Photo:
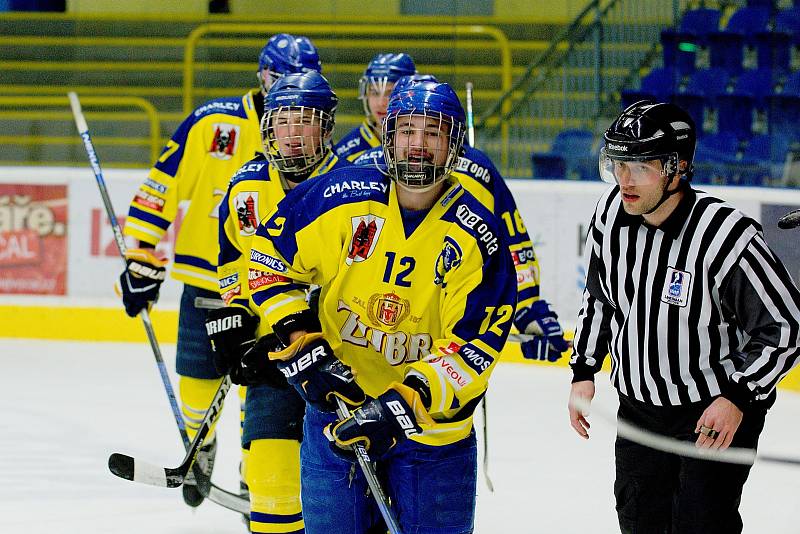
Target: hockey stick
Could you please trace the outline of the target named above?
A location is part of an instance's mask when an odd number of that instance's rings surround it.
[[[78,132],[81,137],[102,198],[106,213],[111,225],[117,247],[124,265],[127,265],[124,258],[127,248],[109,196],[97,154],[92,142],[78,96],[75,92],[69,92],[68,97]],[[183,418],[180,412],[174,392],[147,309],[143,309],[140,314],[144,328],[154,356],[164,388],[184,446],[188,449],[190,445]],[[238,495],[216,488],[198,468],[195,472],[198,483],[198,489],[211,500],[230,509],[244,513],[249,513],[249,502]]]
[[[591,407],[594,413],[604,420],[617,426],[617,432],[619,436],[641,445],[664,452],[687,457],[705,460],[747,465],[753,465],[756,461],[794,465],[800,466],[800,458],[760,454],[755,449],[730,447],[725,450],[705,449],[697,448],[694,443],[680,440],[644,429],[620,419],[610,412],[595,407]],[[591,404],[587,399],[577,398],[572,398],[569,403],[584,414],[589,414]]]
[[[181,486],[193,463],[198,452],[223,406],[224,399],[231,387],[230,377],[226,375],[223,379],[218,389],[195,437],[187,449],[186,454],[181,464],[174,468],[166,468],[145,462],[135,460],[133,457],[119,453],[114,453],[109,457],[108,466],[111,472],[121,478],[154,486],[174,488]],[[247,511],[242,513],[249,513],[249,505]]]
[[[489,475],[489,451],[488,428],[488,415],[487,404],[488,392],[482,400],[483,430],[483,473],[486,484],[490,492],[494,492],[493,484]],[[473,108],[473,86],[472,82],[466,82],[466,107],[467,135],[469,146],[475,147],[475,134]],[[508,341],[518,341],[510,336]]]
[[[390,507],[388,499],[378,479],[368,454],[362,443],[356,443],[351,446],[354,452],[360,467],[367,481],[369,487],[375,498],[382,516],[388,528],[390,534],[402,534],[399,524]],[[343,400],[337,397],[338,408],[337,413],[339,418],[343,420],[349,417],[350,413],[347,406]]]

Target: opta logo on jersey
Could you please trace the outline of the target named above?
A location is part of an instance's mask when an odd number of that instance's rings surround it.
[[[254,262],[260,264],[273,271],[283,273],[287,272],[288,269],[282,261],[269,255],[256,251],[258,250],[251,250],[250,259]]]
[[[410,302],[391,292],[383,294],[374,294],[369,298],[367,307],[369,319],[374,323],[379,323],[393,329],[410,314]]]
[[[213,157],[224,160],[228,160],[235,154],[239,135],[239,126],[223,123],[216,123],[212,125],[213,133],[213,137],[209,152]]]
[[[665,303],[682,307],[686,306],[688,302],[688,298],[691,285],[692,275],[693,274],[670,267],[668,269],[663,292],[660,300]]]
[[[488,255],[494,254],[498,248],[498,239],[489,228],[488,224],[477,214],[470,209],[466,204],[460,204],[457,209],[457,218],[467,227],[475,230],[479,236],[478,241],[485,244]]]
[[[488,169],[464,157],[460,157],[456,166],[455,171],[465,173],[470,175],[477,179],[481,180],[485,183],[489,183],[490,179],[490,175]]]
[[[354,262],[360,262],[364,261],[370,257],[374,250],[384,224],[385,219],[370,214],[351,218],[352,232],[352,238],[345,264],[350,265]]]
[[[257,214],[258,198],[258,191],[245,191],[237,194],[234,200],[234,204],[236,211],[240,234],[244,236],[249,236],[254,234],[258,226],[259,219]]]
[[[461,264],[463,255],[462,250],[458,243],[449,236],[446,236],[440,253],[435,264],[434,283],[441,286],[443,288],[447,286],[444,280],[447,273],[456,268]]]

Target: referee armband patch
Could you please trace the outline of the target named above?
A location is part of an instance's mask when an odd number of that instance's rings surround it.
[[[692,274],[688,272],[669,267],[666,274],[666,278],[661,298],[661,301],[671,305],[676,305],[684,308],[688,302],[688,298],[691,285]]]

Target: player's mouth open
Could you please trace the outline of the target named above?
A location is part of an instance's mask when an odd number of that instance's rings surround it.
[[[627,193],[623,191],[621,193],[624,201],[631,202],[636,201],[639,197],[639,195],[636,195],[631,193]]]

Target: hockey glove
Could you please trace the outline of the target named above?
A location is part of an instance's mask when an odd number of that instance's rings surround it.
[[[243,380],[243,384],[248,386],[265,385],[280,389],[287,389],[289,385],[283,373],[279,371],[276,361],[270,360],[268,356],[269,352],[277,352],[284,348],[276,334],[269,334],[262,337],[252,346],[247,350],[241,360],[241,372]]]
[[[205,325],[213,349],[214,367],[221,375],[230,374],[232,382],[242,385],[241,366],[241,360],[246,351],[255,344],[255,331],[258,324],[258,319],[250,314],[246,309],[238,306],[232,306],[209,311]]]
[[[160,287],[166,276],[165,266],[168,260],[154,256],[154,249],[144,248],[134,248],[126,250],[125,257],[127,265],[125,270],[120,276],[119,282],[116,288],[122,297],[126,313],[131,317],[135,317],[145,308],[149,309],[157,300]]]
[[[530,307],[518,310],[515,315],[514,324],[520,332],[534,335],[532,340],[521,344],[523,358],[553,362],[561,358],[563,352],[569,350],[570,345],[564,338],[562,328],[558,321],[558,317],[546,301],[541,299],[534,302]]]
[[[411,436],[423,432],[418,422],[433,423],[423,406],[418,393],[411,387],[398,383],[393,383],[388,390],[375,399],[371,399],[345,419],[326,426],[324,433],[329,440],[331,449],[335,454],[349,461],[355,461],[355,456],[351,448],[352,444],[360,443],[365,447],[372,460],[379,459],[395,446]]]
[[[305,401],[319,410],[327,412],[335,412],[337,407],[335,397],[341,398],[344,402],[353,407],[360,406],[366,399],[365,394],[355,381],[354,375],[350,367],[341,362],[334,354],[332,349],[321,333],[304,334],[283,351],[269,353],[269,359],[277,361],[278,368],[284,375],[289,383],[296,388]]]

